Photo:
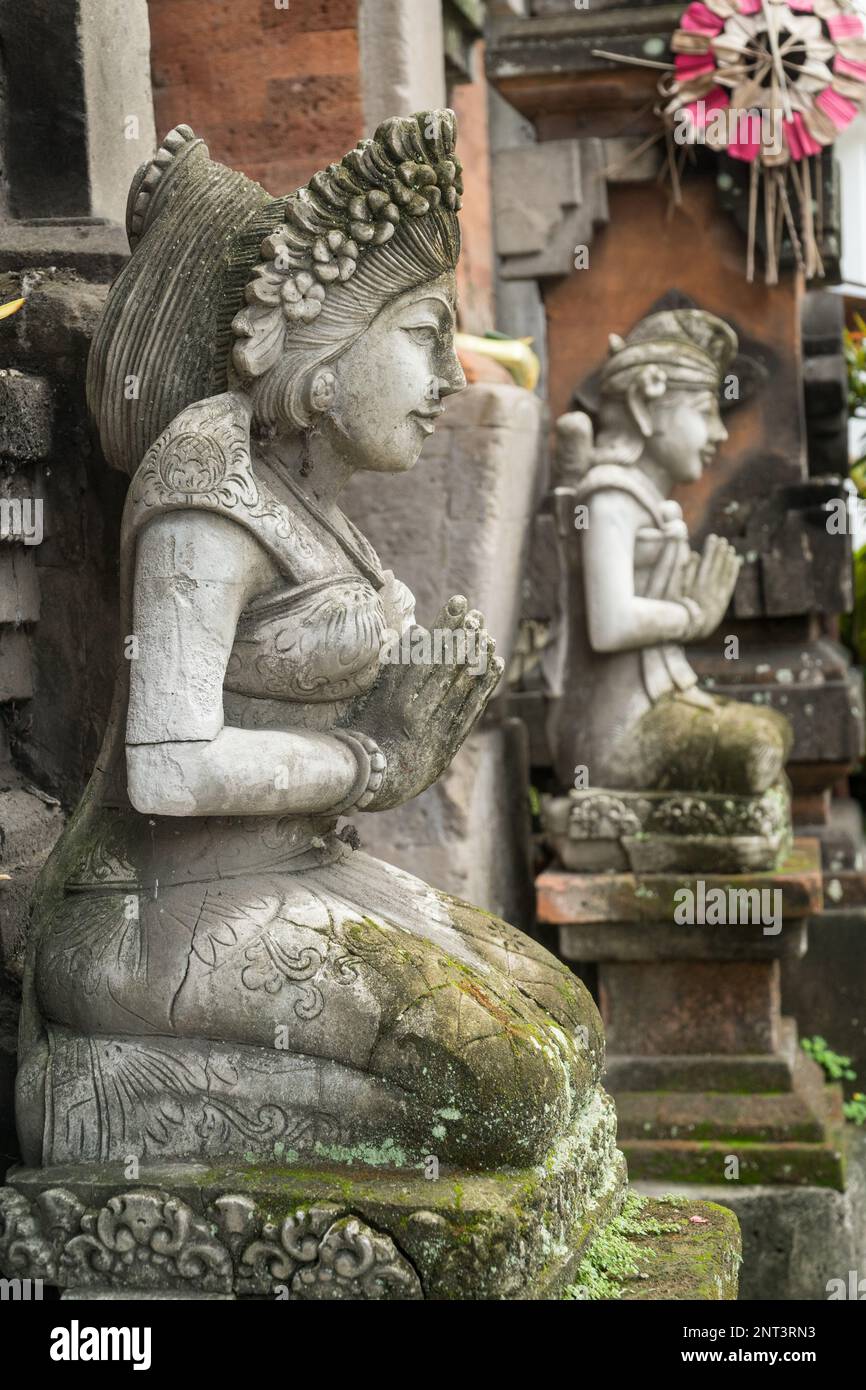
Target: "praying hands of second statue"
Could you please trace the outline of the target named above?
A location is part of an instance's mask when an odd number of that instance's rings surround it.
[[[731,543],[719,535],[707,535],[701,554],[688,547],[688,530],[682,521],[670,521],[665,529],[669,541],[653,572],[646,596],[673,600],[684,605],[689,614],[689,625],[683,636],[684,641],[691,642],[710,637],[719,625],[733,596],[742,565],[742,558]]]

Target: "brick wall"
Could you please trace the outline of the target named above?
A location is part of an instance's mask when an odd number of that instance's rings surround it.
[[[248,174],[277,196],[308,182],[312,174],[346,152],[365,134],[358,32],[358,0],[289,0],[287,10],[270,0],[149,0],[153,91],[157,133],[160,138],[175,124],[187,122],[208,144],[212,157]],[[461,328],[478,333],[493,326],[493,257],[491,232],[486,87],[480,52],[475,53],[475,81],[455,87],[451,98],[461,124],[460,152],[468,173],[462,219],[464,249],[460,272]]]
[[[258,180],[276,196],[305,183],[314,172],[353,146],[364,133],[357,33],[357,0],[290,0],[287,10],[268,0],[149,0],[153,90],[157,132],[161,138],[172,126],[186,121],[207,141],[212,156]]]
[[[487,103],[488,97],[483,60],[483,46],[479,43],[474,51],[473,82],[457,84],[448,96],[458,118],[459,128],[458,149],[465,169],[463,203],[461,212],[462,252],[458,269],[459,319],[461,330],[479,335],[495,327],[494,286],[494,260],[490,174],[490,152]]]

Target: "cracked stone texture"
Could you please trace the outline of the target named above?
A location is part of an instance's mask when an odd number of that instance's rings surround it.
[[[325,1143],[347,1154],[375,1149],[383,1162],[435,1152],[443,1161],[487,1165],[535,1162],[595,1093],[604,1054],[599,1016],[584,986],[552,956],[505,923],[435,892],[400,871],[346,849],[343,862],[312,871],[160,886],[159,893],[135,896],[136,917],[129,917],[130,895],[121,892],[77,893],[63,900],[37,954],[34,979],[49,1027],[48,1074],[55,1105],[44,1161],[118,1158],[129,1152],[176,1157],[239,1152],[273,1155],[275,1143],[304,1152]],[[38,1047],[21,1068],[25,1093],[47,1061]],[[86,1037],[100,1034],[98,1070],[114,1079],[110,1087],[98,1087]],[[348,906],[364,902],[364,915]]]

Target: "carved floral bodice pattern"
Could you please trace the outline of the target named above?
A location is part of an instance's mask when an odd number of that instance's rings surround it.
[[[282,577],[276,587],[255,598],[241,615],[223,686],[228,693],[249,698],[320,704],[342,702],[369,691],[378,674],[380,652],[388,630],[400,632],[414,617],[414,600],[409,590],[388,571],[382,571],[373,549],[346,518],[346,551],[335,573],[333,542],[296,496],[292,504],[277,497],[278,478],[267,464],[253,468],[249,437],[249,407],[244,397],[228,393],[194,404],[176,418],[148,452],[133,481],[124,517],[125,544],[134,545],[138,530],[157,513],[177,509],[200,509],[228,517],[249,529],[271,557]],[[352,569],[351,553],[364,572]]]

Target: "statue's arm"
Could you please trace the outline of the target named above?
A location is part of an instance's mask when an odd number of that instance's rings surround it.
[[[345,803],[359,776],[358,762],[351,746],[329,734],[238,729],[223,724],[223,681],[240,614],[251,597],[269,586],[276,576],[269,558],[251,535],[238,524],[217,515],[182,511],[160,515],[145,527],[137,543],[133,620],[138,652],[131,665],[126,747],[129,796],[140,813],[171,816],[324,813]]]
[[[688,608],[681,602],[637,596],[634,586],[634,555],[638,529],[647,524],[646,512],[636,500],[624,492],[604,488],[590,498],[588,525],[581,535],[582,565],[589,635],[592,648],[602,654],[630,650],[666,641],[682,641],[688,632],[691,620]]]

